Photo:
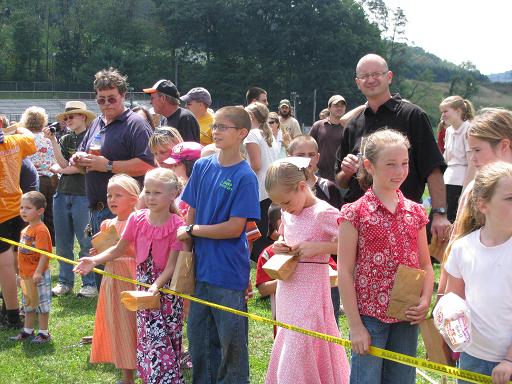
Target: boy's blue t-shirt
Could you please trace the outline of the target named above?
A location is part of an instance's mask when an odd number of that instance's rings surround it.
[[[228,221],[230,217],[238,217],[256,220],[260,218],[258,183],[257,178],[247,162],[243,161],[232,166],[224,167],[218,162],[217,154],[200,159],[194,164],[193,171],[183,194],[182,199],[195,209],[195,224],[204,225],[216,224]],[[248,244],[244,229],[237,238],[219,240],[199,237],[194,238],[195,266],[196,280],[229,289],[244,290],[248,287],[250,264]]]

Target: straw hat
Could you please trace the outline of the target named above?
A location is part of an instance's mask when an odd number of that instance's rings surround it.
[[[71,114],[81,114],[86,116],[86,125],[96,118],[96,114],[92,111],[88,110],[86,104],[80,101],[68,101],[65,106],[65,112],[61,113],[56,116],[58,120],[64,119],[64,116]]]

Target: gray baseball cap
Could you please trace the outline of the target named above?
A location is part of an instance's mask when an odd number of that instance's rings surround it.
[[[208,90],[202,87],[196,87],[191,89],[188,93],[180,98],[182,101],[187,102],[193,100],[193,101],[202,102],[206,104],[208,106],[210,106],[212,102],[211,96]]]

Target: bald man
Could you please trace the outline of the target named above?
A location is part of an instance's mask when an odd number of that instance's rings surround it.
[[[358,155],[360,151],[361,138],[384,127],[392,128],[401,132],[408,137],[411,147],[409,154],[409,175],[400,188],[405,197],[420,203],[426,182],[432,199],[432,209],[433,215],[431,232],[441,238],[447,238],[450,224],[446,215],[446,195],[443,174],[446,165],[435,140],[430,122],[425,112],[417,106],[401,98],[399,94],[391,95],[389,87],[393,78],[393,73],[389,69],[385,59],[375,54],[368,54],[361,58],[357,65],[355,82],[360,91],[364,94],[367,100],[366,108],[348,123],[343,133],[342,142],[338,151],[336,170],[336,181],[341,188],[348,188],[348,192],[345,198],[345,202],[353,202],[363,195],[364,191],[360,187],[355,177],[359,164]]]

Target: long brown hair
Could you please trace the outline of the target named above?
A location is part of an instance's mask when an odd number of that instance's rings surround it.
[[[497,146],[502,139],[509,139],[512,145],[512,112],[506,109],[496,108],[484,108],[478,111],[476,116],[472,121],[470,127],[468,128],[467,135],[483,140],[489,143],[493,148]]]
[[[446,250],[444,258],[446,259],[451,249],[453,242],[482,227],[485,223],[485,215],[479,210],[479,202],[488,202],[493,196],[500,180],[508,177],[512,177],[512,164],[506,162],[498,161],[485,166],[476,174],[473,187],[468,193],[465,205],[456,223],[451,241]]]
[[[462,96],[455,95],[454,96],[450,96],[444,99],[440,104],[440,108],[446,106],[455,110],[459,110],[462,112],[461,117],[463,121],[469,120],[473,119],[475,114],[475,110],[472,103],[468,100],[461,97]]]
[[[274,140],[272,131],[267,122],[269,111],[267,107],[262,103],[258,102],[254,102],[246,107],[246,110],[251,113],[258,123],[259,124],[258,128],[262,131],[263,136],[268,146],[272,147],[273,140]]]

